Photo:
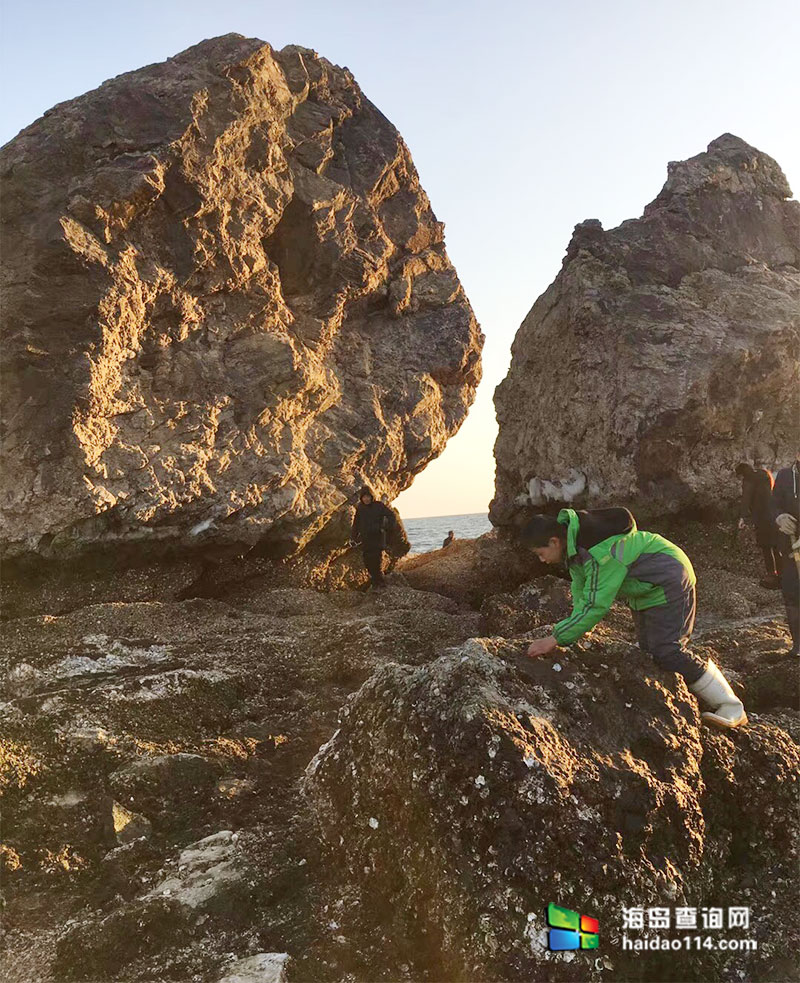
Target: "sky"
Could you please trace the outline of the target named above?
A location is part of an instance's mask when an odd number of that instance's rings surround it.
[[[0,145],[56,103],[81,95],[112,76],[164,59],[204,39],[231,32],[261,38],[276,47],[298,43],[351,70],[364,92],[397,127],[408,145],[437,217],[446,224],[446,246],[485,334],[483,382],[466,422],[444,451],[395,502],[405,517],[485,512],[494,488],[494,389],[507,372],[514,333],[533,304],[557,273],[575,224],[596,217],[607,229],[638,215],[665,183],[667,162],[694,156],[724,131],[734,133],[778,160],[794,189],[800,188],[800,4],[795,0],[521,0],[432,0],[386,3],[379,0],[166,0],[117,3],[112,0],[3,0],[0,45]]]

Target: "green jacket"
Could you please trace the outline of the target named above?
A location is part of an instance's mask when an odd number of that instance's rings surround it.
[[[624,598],[632,609],[639,611],[666,604],[694,587],[696,579],[690,560],[680,548],[658,534],[638,530],[634,518],[624,509],[601,510],[578,513],[571,509],[562,509],[557,520],[567,526],[566,560],[571,579],[573,606],[571,614],[554,626],[553,634],[559,645],[570,645],[602,620],[617,597]],[[591,524],[600,529],[612,527],[619,530],[587,548],[578,545],[579,532],[585,531],[582,522],[588,528]],[[603,513],[624,513],[627,517],[621,524],[618,516],[596,520]]]

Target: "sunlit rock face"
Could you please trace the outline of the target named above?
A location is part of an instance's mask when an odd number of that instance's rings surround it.
[[[731,470],[743,458],[773,466],[794,458],[800,417],[800,209],[776,161],[728,133],[709,144],[707,152],[670,166],[666,184],[641,217],[606,232],[596,219],[578,225],[557,278],[534,305],[514,340],[511,369],[494,396],[500,428],[496,448],[496,494],[490,515],[496,524],[513,524],[527,508],[553,503],[602,505],[621,500],[653,513],[673,512],[690,505],[713,506],[738,487]]]
[[[294,45],[277,52],[262,41],[229,35],[201,43],[166,62],[128,73],[48,112],[3,149],[3,447],[0,539],[6,556],[122,543],[263,546],[284,555],[298,551],[336,518],[363,479],[391,499],[443,448],[465,417],[479,379],[482,336],[444,247],[442,234],[400,134],[360,91],[351,73]]]

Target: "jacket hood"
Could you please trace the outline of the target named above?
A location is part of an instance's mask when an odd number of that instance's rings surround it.
[[[376,500],[375,495],[372,489],[368,486],[364,485],[361,489],[359,493],[359,501],[365,495],[369,495],[374,501]]]
[[[574,556],[580,547],[589,550],[600,542],[613,536],[621,535],[636,531],[637,527],[635,519],[629,510],[621,507],[574,511],[570,509],[562,509],[558,515],[558,521],[567,526],[567,557]]]

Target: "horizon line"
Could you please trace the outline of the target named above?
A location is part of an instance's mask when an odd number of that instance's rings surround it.
[[[444,513],[433,515],[404,516],[405,521],[412,521],[416,519],[445,518],[459,518],[465,516],[484,515],[488,518],[489,513],[487,508],[487,510],[483,512],[457,513]]]

